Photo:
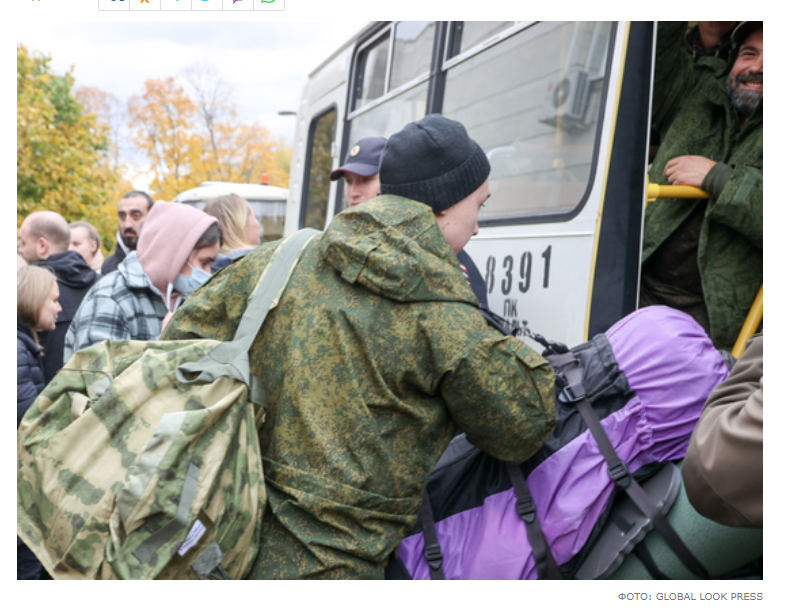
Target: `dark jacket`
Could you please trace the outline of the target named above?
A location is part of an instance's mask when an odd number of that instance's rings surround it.
[[[17,317],[17,429],[24,414],[45,386],[41,349],[36,345],[29,326]]]
[[[743,527],[763,527],[763,335],[759,334],[752,338],[742,356],[733,367],[728,378],[713,390],[706,403],[699,421],[693,433],[682,468],[687,496],[696,510],[707,518],[725,525]]]
[[[125,250],[121,247],[119,239],[116,247],[115,252],[106,259],[102,264],[101,271],[101,275],[104,276],[116,270],[119,264],[127,257]]]
[[[89,289],[100,277],[85,261],[77,251],[65,251],[51,256],[47,259],[39,260],[34,264],[52,269],[57,277],[60,294],[59,302],[63,310],[59,313],[55,330],[40,333],[39,338],[44,351],[44,377],[47,384],[63,366],[64,346],[66,333],[84,297]]]
[[[555,425],[554,376],[546,361],[519,340],[489,328],[478,309],[478,303],[427,205],[396,196],[384,195],[337,215],[323,235],[307,247],[277,307],[272,311],[250,353],[251,372],[262,380],[267,399],[266,421],[259,432],[268,492],[262,547],[249,578],[382,578],[385,561],[415,523],[427,477],[459,427],[475,445],[502,460],[523,461],[541,447]],[[204,337],[226,340],[233,336],[250,294],[279,241],[262,245],[209,280],[179,308],[161,335],[164,340]]]
[[[673,97],[658,100],[654,93],[654,116],[669,117],[660,128],[665,130],[661,147],[650,169],[650,182],[669,184],[663,173],[667,161],[682,155],[699,155],[717,161],[701,186],[713,196],[707,201],[663,199],[649,204],[646,210],[642,260],[643,268],[658,249],[692,214],[698,206],[705,206],[698,242],[697,266],[701,280],[701,290],[709,320],[709,335],[718,349],[731,349],[763,281],[763,106],[761,102],[742,128],[738,127],[738,116],[730,101],[726,86],[728,64],[713,57],[706,57],[675,70],[669,75],[674,86]]]
[[[466,276],[472,290],[478,301],[480,306],[484,307],[488,307],[487,289],[485,281],[472,259],[466,251],[462,250],[457,254],[457,258],[460,264],[466,271]]]

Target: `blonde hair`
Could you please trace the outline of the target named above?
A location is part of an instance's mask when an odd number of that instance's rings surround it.
[[[34,340],[38,344],[36,329],[39,323],[40,312],[56,280],[56,276],[51,269],[34,265],[28,265],[17,269],[17,317],[30,327]]]
[[[250,207],[245,199],[235,194],[213,198],[205,203],[204,212],[218,219],[223,240],[223,244],[220,250],[221,254],[228,254],[236,251],[255,247],[247,242],[245,230],[248,219]]]

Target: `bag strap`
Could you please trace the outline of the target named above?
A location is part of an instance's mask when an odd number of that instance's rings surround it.
[[[424,555],[429,567],[431,580],[445,580],[445,575],[442,568],[443,558],[437,535],[435,521],[431,503],[428,492],[424,488],[423,497],[423,503],[421,512],[424,540]]]
[[[687,568],[700,578],[710,579],[709,573],[683,542],[652,499],[642,488],[630,473],[626,465],[617,454],[598,417],[587,399],[581,376],[581,369],[578,361],[573,353],[547,355],[547,359],[553,367],[560,367],[567,384],[560,394],[560,400],[567,404],[574,404],[589,428],[607,464],[610,477],[618,487],[622,488],[637,506],[651,521],[654,527]]]
[[[284,240],[277,248],[273,258],[263,271],[251,295],[232,341],[223,342],[198,361],[181,365],[176,371],[176,378],[183,383],[210,383],[220,377],[229,377],[241,380],[250,388],[250,402],[264,406],[265,400],[261,382],[250,375],[248,353],[270,310],[276,307],[305,246],[321,232],[311,229],[303,229]]]
[[[519,465],[514,463],[507,463],[508,471],[517,500],[516,505],[517,512],[524,522],[528,539],[532,549],[538,574],[540,580],[562,580],[563,576],[555,559],[537,516],[536,509],[525,478]]]

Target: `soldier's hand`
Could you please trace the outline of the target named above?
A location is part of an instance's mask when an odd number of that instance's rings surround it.
[[[666,165],[664,171],[664,175],[672,185],[682,185],[700,188],[705,177],[716,162],[705,157],[693,155],[686,155],[671,159]]]

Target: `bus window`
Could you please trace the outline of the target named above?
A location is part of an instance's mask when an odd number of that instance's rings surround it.
[[[481,42],[490,38],[508,28],[515,23],[511,21],[496,21],[464,22],[460,21],[452,23],[450,43],[448,57],[453,57],[462,53],[473,47]]]
[[[368,111],[353,118],[351,122],[349,143],[356,142],[363,137],[378,136],[387,137],[403,128],[408,123],[417,120],[425,116],[427,99],[428,83],[425,82],[386,101],[382,104]]]
[[[431,21],[399,22],[395,28],[390,85],[390,90],[393,90],[417,77],[429,73],[435,34],[435,22]]]
[[[332,157],[331,153],[335,132],[337,112],[334,108],[313,120],[310,132],[309,156],[305,165],[305,180],[308,184],[303,200],[300,226],[321,230],[325,228],[326,215],[330,186],[329,176],[332,168]]]
[[[386,91],[386,80],[388,64],[389,46],[389,32],[386,33],[360,52],[357,58],[355,90],[353,109],[357,109],[383,96]]]
[[[540,22],[519,31],[496,44],[454,62],[448,61],[442,113],[463,123],[490,158],[492,196],[482,211],[481,224],[536,221],[540,217],[557,214],[567,218],[580,206],[588,190],[594,155],[611,22]],[[473,31],[473,26],[465,22],[464,31]]]

